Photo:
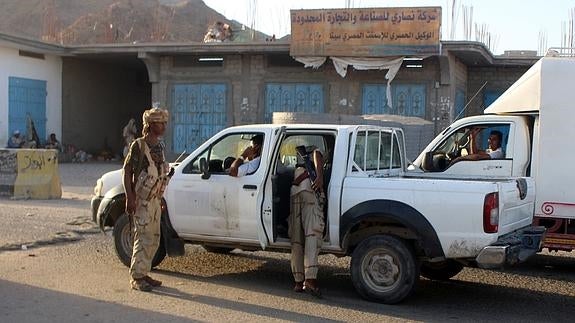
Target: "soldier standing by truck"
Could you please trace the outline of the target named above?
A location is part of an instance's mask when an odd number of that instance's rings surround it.
[[[168,165],[165,161],[164,152],[164,144],[159,139],[165,132],[168,119],[168,112],[157,107],[144,111],[142,136],[133,142],[124,163],[123,185],[126,193],[126,212],[130,218],[130,223],[133,223],[133,247],[130,271],[131,278],[130,283],[132,289],[149,292],[153,288],[161,285],[160,281],[152,279],[148,274],[151,269],[151,263],[160,242],[161,199],[168,181]]]
[[[295,282],[294,291],[299,292],[306,291],[319,298],[321,293],[317,283],[318,263],[318,257],[322,242],[325,225],[324,214],[325,196],[323,190],[323,157],[321,152],[314,147],[297,147],[300,162],[294,173],[294,179],[291,189],[291,203],[289,221],[289,233],[291,244],[291,267]]]

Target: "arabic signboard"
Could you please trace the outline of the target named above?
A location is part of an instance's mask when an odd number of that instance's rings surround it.
[[[344,9],[291,10],[291,35],[290,56],[334,56],[377,57],[407,55],[428,55],[439,54],[439,48],[441,20],[441,7],[406,7],[402,8],[378,8]]]

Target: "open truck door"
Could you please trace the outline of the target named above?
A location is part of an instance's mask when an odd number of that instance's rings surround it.
[[[271,135],[267,144],[268,150],[266,151],[268,164],[267,170],[264,181],[261,186],[262,188],[259,192],[258,202],[261,206],[260,210],[261,210],[257,225],[257,235],[261,246],[264,251],[266,247],[270,245],[270,238],[273,242],[274,235],[273,226],[273,206],[274,208],[272,178],[277,161],[278,150],[283,137],[285,136],[286,128],[287,127],[283,126],[282,127],[275,129]]]

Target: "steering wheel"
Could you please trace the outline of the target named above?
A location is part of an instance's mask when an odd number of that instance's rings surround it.
[[[439,171],[439,172],[443,171],[448,168],[451,163],[452,158],[449,153],[442,152],[438,152],[434,154],[433,155],[432,168],[429,170],[435,171]]]
[[[446,153],[449,164],[454,159],[461,156],[462,154],[462,150],[467,148],[470,144],[471,138],[470,140],[470,136],[466,136],[460,139],[461,140],[456,141],[451,152]]]
[[[470,143],[470,136],[467,136],[463,138],[457,142],[457,150],[460,151],[464,148],[468,146]],[[462,143],[462,141],[463,140],[465,140],[465,143]]]

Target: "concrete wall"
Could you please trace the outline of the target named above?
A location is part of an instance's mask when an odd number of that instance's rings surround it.
[[[136,119],[138,130],[142,129],[141,117],[144,110],[151,106],[151,87],[149,83],[145,65],[135,57],[132,61],[115,61],[72,58],[66,57],[63,61],[63,99],[62,110],[63,128],[62,139],[64,144],[72,144],[78,148],[92,154],[98,154],[105,150],[109,150],[115,155],[119,155],[123,147],[122,129],[132,117]]]
[[[345,79],[338,75],[329,59],[323,66],[316,70],[299,66],[282,66],[272,65],[268,56],[261,54],[223,55],[224,61],[223,66],[215,67],[204,67],[182,64],[183,58],[171,56],[161,57],[159,61],[159,80],[153,84],[154,101],[159,101],[161,106],[171,107],[171,89],[174,84],[212,82],[224,83],[228,85],[228,110],[227,114],[228,126],[258,123],[264,122],[265,104],[265,84],[278,82],[287,83],[306,82],[324,84],[325,113],[349,115],[360,115],[362,111],[362,85],[368,83],[386,83],[385,76],[386,71],[356,71],[350,68]],[[423,61],[423,68],[401,68],[392,84],[411,83],[425,84],[426,88],[426,110],[425,119],[432,120],[436,114],[437,91],[433,87],[439,76],[439,64],[436,58],[430,58]],[[172,129],[168,127],[166,138],[168,153],[171,148]],[[310,117],[309,123],[317,121]]]
[[[46,105],[46,134],[55,133],[58,138],[61,138],[62,132],[62,117],[61,113],[62,101],[62,58],[55,56],[45,55],[43,59],[20,56],[18,49],[7,47],[0,47],[0,147],[5,147],[7,141],[11,134],[8,133],[9,96],[9,77],[18,77],[46,81],[47,92]],[[20,130],[25,133],[25,128]],[[44,141],[47,138],[39,138]]]
[[[467,101],[467,90],[468,70],[467,66],[458,59],[454,57],[453,62],[453,66],[455,78],[454,90],[453,95],[454,108],[452,116],[452,120],[454,120],[458,117],[455,110],[456,110],[455,104],[457,104],[456,100],[456,96],[458,92],[463,92],[465,99],[464,105]],[[460,117],[460,118],[464,116],[466,112],[463,112]]]
[[[187,56],[174,56],[152,57],[145,55],[149,70],[152,65],[157,79],[153,84],[154,101],[158,101],[163,106],[171,109],[171,90],[174,84],[183,83],[224,83],[228,85],[227,116],[228,126],[258,123],[264,122],[265,106],[265,87],[267,83],[318,83],[324,86],[325,113],[341,115],[362,115],[362,88],[365,83],[387,83],[384,78],[386,71],[356,71],[350,68],[345,78],[340,77],[336,72],[330,60],[318,69],[305,68],[299,64],[287,66],[273,64],[269,54],[222,54],[224,61],[223,66],[203,67],[193,63],[199,57]],[[433,122],[434,133],[436,134],[452,123],[455,118],[456,93],[463,93],[465,105],[484,82],[489,81],[484,91],[495,90],[504,91],[528,68],[480,67],[470,67],[466,65],[454,55],[447,51],[441,55],[428,58],[421,62],[422,68],[401,68],[392,84],[423,84],[426,88],[426,107],[424,119]],[[481,92],[465,111],[464,116],[480,114],[482,109],[483,96]],[[309,123],[323,122],[321,115],[307,115]],[[165,140],[170,154],[172,133],[169,126]]]
[[[497,91],[502,93],[507,89],[529,69],[529,65],[528,67],[468,67],[467,90],[467,100],[472,98],[486,81],[486,85],[469,105],[465,114],[467,116],[482,114],[484,109],[486,108],[483,103],[483,94],[487,91]]]

